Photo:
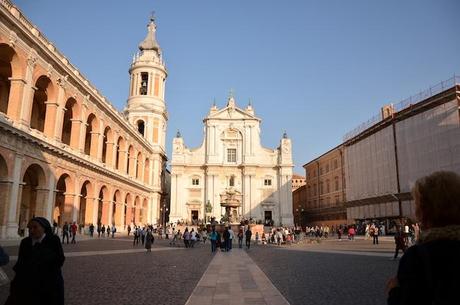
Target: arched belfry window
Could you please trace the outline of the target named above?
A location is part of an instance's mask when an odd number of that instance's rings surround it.
[[[146,72],[142,72],[141,75],[141,82],[139,90],[139,94],[142,95],[147,95],[148,90],[148,73]]]
[[[139,133],[143,136],[144,136],[145,130],[145,125],[144,121],[140,120],[137,123],[137,128]]]

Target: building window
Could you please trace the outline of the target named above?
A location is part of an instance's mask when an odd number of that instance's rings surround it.
[[[145,129],[145,125],[144,121],[140,120],[137,123],[138,131],[143,137],[144,135]]]
[[[141,75],[141,84],[139,90],[139,94],[142,95],[147,95],[148,81],[148,73],[144,72],[142,72]]]
[[[229,180],[229,186],[233,186],[232,187],[235,185],[235,177],[233,176],[231,176]]]
[[[335,179],[335,191],[338,191],[339,189],[339,180],[337,176],[333,179]]]
[[[329,164],[326,164],[326,173],[329,172]]]
[[[324,186],[323,182],[320,182],[320,192],[319,192],[321,196],[323,194],[324,192],[323,184]]]
[[[329,193],[330,191],[330,182],[328,179],[326,182],[326,193]]]
[[[236,163],[236,149],[227,149],[227,162]]]
[[[335,198],[335,202],[337,205],[340,201],[340,199],[339,195],[336,195]]]
[[[317,186],[315,183],[313,186],[313,196],[316,196],[317,194]]]
[[[192,181],[192,185],[197,186],[199,185],[199,178],[193,178]]]
[[[337,169],[338,167],[338,161],[336,158],[334,161],[334,169]]]
[[[319,169],[319,175],[322,175],[323,173],[323,169],[321,166]]]
[[[271,186],[272,184],[272,180],[270,179],[264,179],[264,186]]]

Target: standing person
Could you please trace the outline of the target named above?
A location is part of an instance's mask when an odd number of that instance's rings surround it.
[[[64,243],[64,240],[67,239],[67,244],[69,244],[69,226],[67,222],[65,222],[63,226],[62,235],[62,243]]]
[[[10,293],[5,305],[27,304],[48,305],[64,305],[64,282],[61,270],[65,259],[61,243],[59,237],[53,234],[49,221],[42,217],[35,217],[28,223],[29,236],[23,239],[20,244],[17,262],[14,266],[15,276],[10,285]]]
[[[397,276],[388,280],[386,290],[388,294],[387,304],[391,305],[402,304],[418,304],[422,305],[435,304],[459,304],[458,290],[460,282],[460,177],[457,173],[444,171],[435,173],[417,180],[412,193],[415,204],[415,214],[419,221],[422,231],[420,238],[417,244],[407,249],[400,261]]]
[[[217,242],[218,235],[215,229],[215,226],[213,226],[210,235],[211,247],[211,251],[212,253],[216,252]]]
[[[224,243],[224,247],[225,251],[229,251],[230,250],[229,245],[229,241],[230,235],[228,227],[226,225],[223,235]]]
[[[105,225],[102,225],[101,232],[102,237],[106,236],[105,235],[105,229],[106,231]]]
[[[352,226],[350,226],[350,228],[348,230],[349,239],[352,241],[354,241],[354,237],[356,232],[354,227]]]
[[[188,227],[186,227],[186,228],[183,235],[184,244],[186,248],[189,248],[190,236],[190,232],[188,231]]]
[[[379,230],[378,226],[374,226],[374,224],[371,228],[371,234],[373,238],[373,242],[374,246],[376,244],[378,245],[379,243],[378,238],[379,234]]]
[[[143,229],[140,229],[140,236],[142,245],[144,245],[145,241],[145,235],[146,231],[145,233],[145,228],[141,228]]]
[[[106,228],[107,236],[108,237],[110,237],[111,229],[109,225],[107,225],[107,230]]]
[[[128,236],[129,236],[131,231],[131,227],[129,224],[127,227]]]
[[[239,248],[242,248],[243,238],[243,227],[241,227],[239,228],[238,237],[238,242]]]
[[[206,228],[204,228],[202,232],[203,240],[203,244],[205,244],[208,236],[207,237],[208,233]]]
[[[147,251],[147,252],[151,252],[151,248],[154,242],[154,237],[150,229],[148,229],[146,234],[145,241],[145,247]]]
[[[115,225],[112,225],[112,237],[113,239],[116,232],[116,229]]]
[[[229,228],[229,242],[228,246],[230,251],[232,248],[234,237],[235,235],[230,225]]]
[[[194,229],[193,227],[190,233],[190,247],[193,248],[194,248],[194,244],[195,244],[197,239],[196,232],[195,233]]]
[[[53,229],[52,233],[57,235],[59,233],[57,231],[58,225],[56,221],[53,221]]]
[[[91,223],[89,227],[90,237],[93,237],[94,233],[94,225]]]
[[[281,246],[282,240],[283,237],[281,232],[279,228],[276,233],[276,237],[278,246]]]
[[[76,237],[77,229],[78,229],[76,223],[77,222],[73,222],[73,223],[70,227],[72,237],[71,242],[73,244],[77,243],[76,242],[75,237]]]
[[[395,243],[395,253],[393,259],[394,260],[396,260],[398,255],[400,249],[404,253],[406,249],[405,239],[404,238],[404,234],[401,229],[398,226],[394,237]]]
[[[252,233],[249,226],[248,227],[245,233],[245,238],[246,248],[249,249],[250,249],[250,245],[251,241]]]
[[[135,227],[134,226],[133,235],[133,246],[137,245],[138,243],[139,245],[139,233],[137,228]]]

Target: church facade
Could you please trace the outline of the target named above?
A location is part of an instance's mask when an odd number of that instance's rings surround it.
[[[15,238],[25,233],[27,223],[33,216],[42,216],[59,224],[74,222],[87,229],[90,224],[116,226],[118,231],[122,231],[130,224],[153,224],[159,221],[160,205],[166,193],[164,181],[166,160],[165,141],[167,114],[164,98],[166,71],[155,35],[156,25],[152,18],[148,24],[148,32],[130,66],[130,80],[128,104],[123,113],[119,112],[41,32],[14,4],[6,0],[0,3],[0,238]]]
[[[226,107],[218,109],[214,104],[204,121],[204,138],[201,146],[193,149],[187,148],[179,132],[173,140],[171,167],[171,193],[170,222],[184,221],[191,223],[210,220],[235,222],[252,219],[266,224],[277,225],[293,225],[291,179],[293,166],[292,159],[291,140],[284,134],[277,149],[269,149],[262,146],[260,138],[260,127],[261,119],[255,116],[253,107],[249,105],[244,109],[238,107],[233,96],[229,96]]]

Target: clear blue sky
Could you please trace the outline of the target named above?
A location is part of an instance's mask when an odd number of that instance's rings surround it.
[[[262,141],[265,146],[273,148],[277,146],[285,129],[293,141],[295,171],[304,175],[302,165],[340,143],[344,134],[378,112],[383,104],[401,100],[431,85],[460,73],[460,0],[369,1],[292,1],[249,0],[221,1],[189,1],[167,0],[156,1],[62,0],[21,1],[17,0],[16,4],[110,101],[121,110],[126,103],[129,81],[128,69],[139,42],[145,37],[149,11],[156,10],[158,30],[157,38],[162,48],[169,75],[167,82],[166,100],[169,113],[167,147],[169,153],[172,139],[179,128],[189,148],[197,146],[202,142],[203,130],[202,121],[216,97],[218,107],[224,106],[230,88],[234,88],[237,104],[244,107],[251,97],[257,115],[262,119]]]

